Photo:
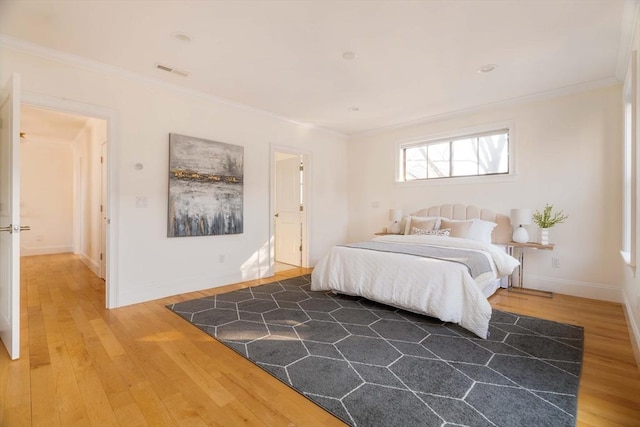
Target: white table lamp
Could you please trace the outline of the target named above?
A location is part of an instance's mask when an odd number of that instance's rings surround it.
[[[523,226],[531,224],[532,215],[530,209],[511,209],[511,222],[515,229],[513,233],[512,240],[518,243],[527,243],[529,240],[528,230]]]
[[[400,222],[402,218],[403,212],[401,209],[390,209],[389,212],[389,218],[392,223],[390,229],[390,233],[395,234],[400,234]]]

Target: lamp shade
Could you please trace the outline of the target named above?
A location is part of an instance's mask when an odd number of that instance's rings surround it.
[[[403,213],[402,209],[390,209],[389,212],[389,219],[394,222],[399,221],[402,219]]]
[[[532,216],[530,209],[524,209],[518,208],[520,209],[511,209],[511,222],[514,227],[517,227],[521,225],[527,225],[531,224]]]

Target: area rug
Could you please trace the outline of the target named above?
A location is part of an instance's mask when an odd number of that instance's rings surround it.
[[[583,348],[583,328],[494,310],[490,324],[490,336],[485,341],[456,325],[369,301],[363,298],[310,291],[309,275],[170,305],[167,307],[353,427],[378,426],[574,426]]]

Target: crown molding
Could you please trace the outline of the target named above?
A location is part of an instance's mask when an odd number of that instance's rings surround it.
[[[623,14],[621,22],[621,32],[616,67],[616,76],[619,81],[624,81],[627,71],[628,63],[630,59],[630,55],[633,48],[633,43],[637,27],[640,8],[640,0],[626,0],[624,5]]]
[[[0,34],[0,44],[12,49],[46,59],[112,75],[125,79],[161,87],[168,90],[203,99],[208,101],[273,119],[307,129],[311,129],[339,137],[347,138],[346,134],[334,130],[295,120],[291,118],[232,101],[228,99],[209,94],[152,78],[117,67],[76,55],[66,53],[2,34]]]
[[[542,100],[554,98],[622,84],[614,77],[602,79],[563,87],[560,88],[497,101],[443,113],[427,116],[417,119],[381,127],[367,131],[353,134],[350,135],[350,139],[376,135],[406,128],[430,123],[494,109],[510,107]]]

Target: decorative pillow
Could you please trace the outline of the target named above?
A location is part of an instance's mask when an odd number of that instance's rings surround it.
[[[443,236],[448,237],[450,234],[450,229],[426,230],[415,227],[412,227],[411,232],[412,235],[426,235]]]
[[[470,229],[473,224],[473,220],[451,220],[442,218],[440,222],[440,229],[450,229],[450,236],[452,237],[467,238]]]
[[[410,216],[406,218],[406,224],[404,234],[412,234],[411,231],[413,227],[419,228],[425,230],[431,230],[439,228],[439,217],[420,217]]]

